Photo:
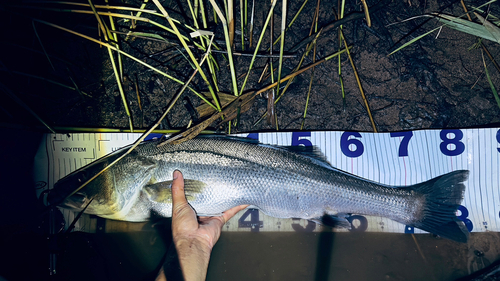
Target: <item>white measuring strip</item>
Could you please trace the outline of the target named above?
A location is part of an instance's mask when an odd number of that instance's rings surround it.
[[[465,169],[470,171],[469,179],[465,182],[466,188],[465,197],[458,215],[474,232],[500,231],[500,128],[495,128],[482,129],[440,130],[423,130],[393,133],[381,133],[333,132],[328,131],[243,134],[237,136],[256,138],[262,143],[287,146],[294,145],[313,145],[319,147],[333,167],[337,168],[368,179],[386,184],[402,186],[415,184],[455,170]],[[140,137],[140,134],[115,133],[93,133],[65,135],[61,134],[47,134],[44,139],[37,154],[35,165],[35,178],[38,196],[44,189],[51,188],[56,181],[64,176],[117,149],[130,144]],[[247,210],[241,212],[226,224],[224,231],[322,231],[322,227],[304,220],[279,219],[266,216],[257,210]],[[388,219],[378,217],[352,216],[353,231],[424,233],[417,229],[412,229]],[[65,210],[64,215],[67,222],[71,222],[74,217],[72,212]],[[81,230],[82,223],[76,225],[76,230]]]

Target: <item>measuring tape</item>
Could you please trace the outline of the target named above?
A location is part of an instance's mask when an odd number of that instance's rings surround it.
[[[469,179],[465,182],[466,189],[464,199],[457,213],[458,218],[464,221],[469,230],[475,232],[500,231],[500,128],[495,128],[479,129],[423,130],[388,133],[332,132],[328,131],[262,133],[240,134],[235,136],[254,138],[265,144],[288,146],[292,145],[317,146],[325,155],[329,163],[334,167],[373,181],[395,186],[404,186],[419,183],[449,172],[465,169],[470,171]],[[51,189],[56,181],[70,173],[113,151],[130,144],[139,138],[142,134],[126,133],[83,133],[81,134],[46,134],[39,148],[35,161],[35,180],[38,197],[45,189]],[[239,213],[223,227],[223,231],[292,231],[307,232],[331,230],[306,220],[294,219],[280,219],[267,216],[257,209],[249,208]],[[426,233],[385,218],[352,214],[348,219],[352,226],[351,230],[335,229],[332,231],[359,231],[409,233]],[[72,211],[62,209],[68,226],[76,216]],[[84,219],[75,225],[75,230],[87,231],[89,222]]]

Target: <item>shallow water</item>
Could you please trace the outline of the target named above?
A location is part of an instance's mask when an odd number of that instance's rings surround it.
[[[208,274],[208,280],[453,280],[467,275],[486,266],[500,258],[500,235],[496,233],[472,233],[469,244],[462,244],[425,234],[412,236],[406,234],[360,233],[328,233],[323,233],[224,233],[213,252]]]
[[[207,280],[455,280],[487,266],[500,258],[500,233],[472,233],[469,244],[462,244],[425,234],[412,236],[405,234],[359,233],[258,233],[225,232],[214,248],[208,271]],[[128,233],[94,234],[76,233],[66,241],[64,255],[59,256],[58,273],[61,280],[153,280],[170,241],[168,229],[164,229],[160,232],[148,231]]]

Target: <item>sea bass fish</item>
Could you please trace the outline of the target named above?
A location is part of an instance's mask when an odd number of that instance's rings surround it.
[[[198,215],[218,215],[234,206],[245,204],[254,205],[267,215],[278,218],[299,218],[322,222],[328,221],[343,226],[349,225],[346,218],[350,213],[384,217],[460,242],[466,242],[469,234],[464,223],[456,217],[457,207],[461,204],[465,189],[463,182],[468,178],[468,170],[455,171],[412,186],[389,186],[362,178],[332,167],[315,147],[282,147],[262,144],[249,139],[219,136],[202,136],[179,144],[158,146],[162,140],[143,142],[135,150],[70,197],[65,198],[82,184],[125,152],[127,148],[120,149],[72,173],[58,181],[49,196],[49,201],[60,203],[62,207],[80,211],[88,205],[85,213],[97,215],[105,218],[136,222],[148,220],[152,216],[170,217],[172,210],[171,186],[173,170],[180,170],[184,174],[186,198]]]

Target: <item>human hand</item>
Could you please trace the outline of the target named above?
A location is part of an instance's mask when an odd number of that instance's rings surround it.
[[[197,217],[195,212],[187,202],[184,191],[184,181],[182,173],[177,170],[173,172],[172,195],[173,200],[172,221],[172,231],[174,244],[176,248],[179,261],[183,274],[185,280],[205,280],[210,254],[214,245],[219,239],[223,225],[237,213],[241,210],[245,209],[248,205],[242,205],[234,207],[224,212],[222,216],[204,217]]]

